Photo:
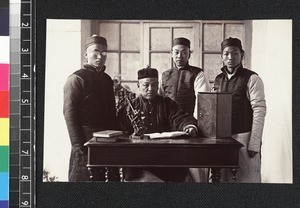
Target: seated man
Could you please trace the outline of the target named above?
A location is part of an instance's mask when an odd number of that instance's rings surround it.
[[[197,120],[192,116],[182,110],[174,101],[169,98],[158,95],[158,72],[156,69],[147,67],[138,71],[138,86],[140,93],[140,95],[132,101],[132,106],[136,111],[140,111],[142,114],[143,124],[145,128],[143,133],[150,133],[172,131],[185,131],[187,135],[193,137],[197,136],[197,126],[196,128]],[[189,170],[188,168],[126,168],[124,172],[125,176],[125,181],[144,182],[182,182],[187,181]],[[118,116],[124,129],[131,133],[133,133],[132,123],[126,114],[128,108],[125,107],[120,111]]]

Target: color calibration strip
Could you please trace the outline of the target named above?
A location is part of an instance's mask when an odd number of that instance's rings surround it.
[[[9,193],[9,207],[34,207],[34,193],[33,188],[34,184],[33,141],[33,132],[32,128],[33,124],[32,107],[33,94],[32,57],[32,5],[30,0],[10,0],[10,55],[11,59],[10,76],[11,83],[10,88],[10,143],[10,172],[9,176],[10,180]]]
[[[20,108],[19,104],[20,100],[20,11],[21,13],[20,4],[20,0],[10,0],[10,73],[10,77],[11,81],[10,86],[10,145],[10,183],[9,190],[10,188],[9,199],[10,197],[9,206],[12,207],[19,207],[19,197],[20,190],[19,186],[20,170],[19,172],[20,164],[19,156],[20,150],[20,141],[19,137],[20,119]]]
[[[1,0],[0,5],[0,185],[0,208],[9,208],[9,123],[9,119],[10,111],[9,113],[10,91],[10,57],[10,51],[9,22],[9,0]]]

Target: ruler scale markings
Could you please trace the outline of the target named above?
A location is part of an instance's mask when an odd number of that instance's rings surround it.
[[[34,117],[33,112],[33,98],[34,94],[33,89],[33,60],[32,55],[33,41],[33,26],[32,15],[33,6],[31,0],[22,0],[18,2],[9,4],[19,7],[18,22],[10,28],[10,32],[15,34],[10,36],[11,44],[11,66],[11,77],[13,78],[11,82],[11,101],[10,99],[11,109],[10,113],[11,121],[10,132],[11,136],[10,167],[10,175],[9,177],[11,182],[10,193],[11,199],[9,202],[9,207],[34,207],[34,191],[33,187],[34,177],[34,162],[33,135],[33,121]],[[9,17],[15,17],[11,13]]]
[[[16,21],[10,25],[10,52],[11,50],[10,59],[10,73],[11,82],[10,91],[10,119],[10,145],[10,161],[9,168],[10,166],[9,177],[9,197],[9,207],[18,207],[19,203],[20,195],[20,181],[19,183],[20,175],[20,162],[19,153],[20,145],[19,130],[20,128],[19,119],[17,119],[20,115],[19,103],[20,99],[20,81],[18,77],[20,76],[20,41],[21,34],[20,33],[20,19],[14,17],[19,17],[20,13],[15,14],[20,11],[20,7],[20,3],[10,3],[10,9],[15,8],[19,8],[19,9],[10,12],[10,19]]]
[[[31,55],[32,57],[31,48],[32,48],[31,41],[32,37],[31,36],[32,22],[31,15],[31,1],[21,1],[21,23],[20,27],[21,33],[21,52],[20,50],[21,63],[20,84],[21,88],[20,93],[21,91],[20,108],[21,113],[20,132],[20,164],[20,207],[30,207],[33,205],[32,186],[31,180],[33,177],[31,160],[32,154],[30,146],[31,144],[31,133],[32,129],[31,120],[32,106],[30,100],[32,96],[32,84]],[[28,133],[24,135],[24,130],[28,131]]]

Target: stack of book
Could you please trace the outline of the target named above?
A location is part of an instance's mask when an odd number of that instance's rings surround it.
[[[93,132],[93,137],[95,138],[96,142],[116,142],[119,138],[119,136],[123,135],[123,132],[122,131],[114,130],[105,130],[103,131]]]

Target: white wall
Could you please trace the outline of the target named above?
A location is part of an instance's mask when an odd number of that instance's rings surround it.
[[[50,172],[50,176],[57,176],[59,181],[67,181],[68,177],[68,165],[71,148],[70,142],[63,114],[63,87],[68,76],[81,67],[81,20],[47,20],[47,31],[46,54],[46,71],[45,94],[45,114],[44,137],[44,167]]]
[[[292,20],[257,20],[253,22],[252,57],[252,70],[258,73],[264,82],[267,107],[267,113],[264,130],[262,152],[262,181],[268,183],[292,183]]]

